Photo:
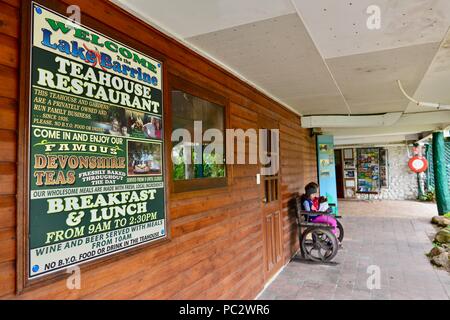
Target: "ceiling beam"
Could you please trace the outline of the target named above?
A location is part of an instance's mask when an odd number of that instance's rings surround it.
[[[415,135],[407,135],[409,136],[401,135],[378,136],[358,137],[349,137],[345,138],[337,137],[334,138],[334,145],[354,145],[377,144],[386,144],[403,142],[407,140],[417,140],[419,135]]]
[[[401,112],[396,112],[394,113],[389,113],[378,115],[353,115],[349,116],[335,115],[311,116],[303,116],[301,119],[301,124],[303,128],[324,128],[331,127],[336,128],[347,127],[369,127],[390,126],[397,122],[401,118],[402,114]]]
[[[436,126],[434,125],[414,125],[410,126],[393,126],[389,127],[369,128],[327,128],[322,130],[322,133],[325,134],[332,135],[336,137],[348,138],[349,137],[360,137],[375,136],[398,135],[403,135],[414,134],[420,132],[427,132],[435,130]]]

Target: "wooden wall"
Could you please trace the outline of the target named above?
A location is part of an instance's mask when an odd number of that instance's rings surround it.
[[[13,0],[5,1],[1,0],[0,5],[0,296],[11,294],[15,291],[15,269],[16,245],[15,238],[16,214],[15,210],[16,176],[16,136],[18,109],[18,95],[19,77],[18,73],[19,55],[19,26],[20,22],[19,13],[20,0]]]
[[[16,269],[15,265],[16,255],[16,169],[18,106],[20,27],[20,0],[0,0],[0,217],[0,298],[46,299],[51,298],[128,298],[144,299],[167,298],[234,298],[253,299],[263,287],[263,243],[259,188],[254,181],[258,169],[256,165],[233,166],[233,183],[227,190],[209,190],[187,196],[179,195],[169,197],[169,210],[172,241],[161,246],[144,248],[134,253],[87,270],[82,267],[82,290],[66,290],[65,280],[56,281],[27,291],[19,296],[15,295]],[[308,131],[300,128],[300,118],[233,76],[174,41],[138,21],[106,1],[79,0],[69,2],[81,6],[82,13],[109,24],[111,28],[137,36],[143,44],[149,44],[166,58],[166,66],[171,73],[191,79],[196,83],[230,99],[231,128],[257,128],[258,112],[280,122],[281,150],[281,182],[283,213],[284,259],[286,263],[298,247],[295,221],[288,213],[287,206],[294,193],[300,191],[307,182],[316,179],[315,144]]]

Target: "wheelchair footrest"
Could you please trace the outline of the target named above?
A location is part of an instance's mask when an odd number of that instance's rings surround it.
[[[302,222],[298,225],[301,227],[317,227],[329,229],[332,229],[333,227],[327,224],[318,223],[308,222]]]

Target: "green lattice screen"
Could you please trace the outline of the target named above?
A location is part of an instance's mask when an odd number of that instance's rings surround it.
[[[426,173],[427,175],[427,187],[429,190],[430,186],[433,190],[434,188],[434,175],[433,160],[432,147],[431,145],[427,145],[426,153],[426,157],[428,161],[429,165],[429,166]],[[446,141],[445,146],[446,146],[445,151],[446,164],[448,183],[450,189],[450,141]]]

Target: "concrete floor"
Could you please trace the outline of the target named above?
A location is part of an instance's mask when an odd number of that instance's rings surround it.
[[[436,205],[411,201],[339,201],[340,213],[344,216],[342,220],[345,230],[344,247],[334,259],[335,264],[324,265],[308,262],[297,257],[292,260],[260,295],[259,299],[406,299],[450,299],[450,274],[431,265],[425,255],[433,247],[430,239],[435,233],[434,227],[429,223],[431,217],[436,214]],[[373,266],[370,272],[379,268],[380,289],[368,289],[367,280],[372,275],[368,273],[368,266]]]

